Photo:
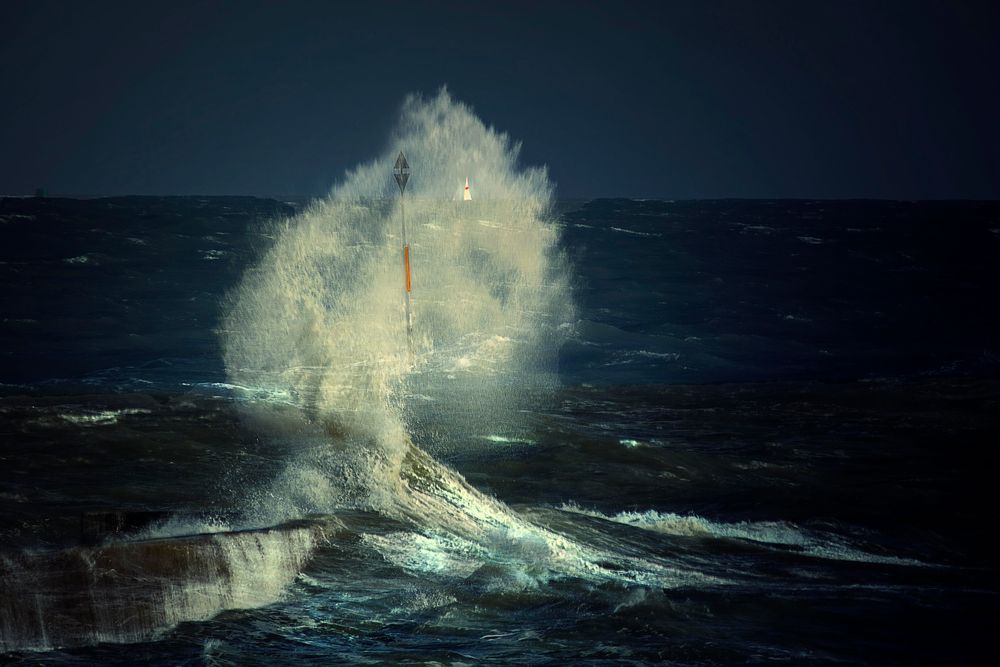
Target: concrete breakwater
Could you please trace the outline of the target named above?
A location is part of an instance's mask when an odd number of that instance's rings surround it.
[[[41,650],[106,642],[132,642],[148,640],[185,621],[205,620],[224,610],[259,607],[277,601],[311,557],[316,547],[328,540],[333,528],[332,521],[304,520],[271,527],[164,538],[113,541],[97,546],[80,546],[57,551],[0,555],[0,651]]]

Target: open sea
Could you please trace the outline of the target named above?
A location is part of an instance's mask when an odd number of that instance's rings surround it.
[[[518,664],[522,665],[993,664],[1000,585],[992,539],[1000,430],[1000,203],[766,200],[560,202],[537,229],[506,225],[496,211],[443,223],[415,198],[411,215],[414,343],[405,362],[401,319],[374,319],[360,293],[401,304],[401,281],[382,291],[378,262],[351,264],[351,289],[340,292],[346,273],[325,274],[303,218],[322,219],[312,203],[244,197],[121,197],[100,199],[0,198],[0,664],[26,665]],[[534,233],[558,271],[529,263],[515,238]],[[438,262],[424,258],[473,229],[476,238]],[[551,332],[531,345],[539,357],[518,342],[527,326]],[[359,252],[396,238],[339,238]],[[505,370],[547,364],[544,377]],[[470,287],[484,266],[498,278]],[[402,264],[391,254],[392,278],[402,280]],[[443,273],[454,262],[476,270]],[[341,268],[355,255],[331,254]]]

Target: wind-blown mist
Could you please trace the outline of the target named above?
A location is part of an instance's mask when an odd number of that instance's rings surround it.
[[[555,353],[572,314],[567,267],[557,247],[558,231],[553,221],[552,187],[543,169],[517,167],[518,145],[489,127],[443,89],[435,98],[408,97],[397,128],[382,155],[353,171],[325,198],[294,219],[274,224],[274,244],[232,295],[223,335],[225,360],[231,382],[269,400],[248,402],[248,415],[278,440],[308,424],[319,427],[318,436],[339,442],[334,459],[339,472],[309,466],[312,483],[289,480],[284,491],[293,495],[312,489],[306,509],[324,510],[314,491],[318,483],[322,498],[344,495],[348,477],[372,493],[358,459],[397,450],[410,439],[434,452],[494,443],[520,431],[519,408],[554,384]],[[399,149],[404,151],[413,170],[404,197],[412,269],[413,355],[408,350],[404,311],[404,281],[399,192],[390,174]],[[466,176],[472,186],[473,202],[461,201]],[[302,477],[301,461],[289,463],[292,477]]]

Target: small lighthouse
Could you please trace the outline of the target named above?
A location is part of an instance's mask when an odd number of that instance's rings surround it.
[[[466,201],[471,201],[472,199],[470,190],[468,176],[465,181],[463,200]]]

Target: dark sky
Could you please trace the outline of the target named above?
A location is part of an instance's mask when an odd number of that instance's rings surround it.
[[[321,194],[350,167],[381,152],[404,95],[415,90],[433,94],[443,83],[486,121],[523,142],[523,161],[548,165],[561,197],[791,197],[1000,198],[1000,2],[839,0],[634,2],[357,2],[351,7],[339,2],[61,2],[0,1],[0,194],[30,193],[39,185],[56,194]]]

